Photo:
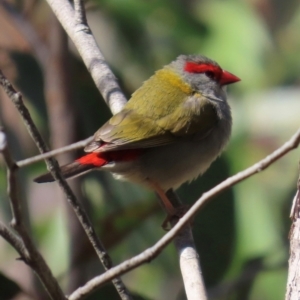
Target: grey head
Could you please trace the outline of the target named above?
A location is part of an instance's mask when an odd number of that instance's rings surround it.
[[[240,79],[234,75],[224,70],[214,61],[202,55],[179,55],[176,60],[172,62],[169,66],[171,68],[176,72],[191,86],[194,91],[199,93],[214,102],[226,102],[226,85],[239,81]]]

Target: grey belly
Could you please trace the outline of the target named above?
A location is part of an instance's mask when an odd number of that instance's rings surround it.
[[[205,172],[211,164],[221,153],[229,139],[231,128],[231,124],[222,124],[213,129],[207,137],[200,139],[194,138],[189,140],[183,139],[169,145],[152,148],[147,149],[145,153],[136,161],[116,164],[106,168],[112,172],[117,179],[126,180],[142,184],[148,186],[149,180],[153,181],[161,187],[165,191],[171,188],[177,188],[184,182],[192,180]]]
[[[220,143],[213,135],[210,135],[201,141],[183,141],[171,145],[165,146],[161,149],[156,148],[146,153],[141,162],[141,171],[147,173],[148,177],[159,183],[164,190],[168,190],[170,188],[177,188],[183,183],[194,179],[205,172],[221,152],[224,146],[224,143]]]

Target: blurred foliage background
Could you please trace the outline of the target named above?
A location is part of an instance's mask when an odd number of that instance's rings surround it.
[[[300,2],[296,0],[223,0],[95,0],[86,2],[89,23],[104,55],[128,97],[136,89],[157,70],[180,54],[200,53],[214,59],[224,68],[243,79],[240,83],[229,87],[229,100],[234,118],[232,139],[226,151],[202,178],[180,188],[179,193],[186,203],[193,203],[202,193],[226,178],[261,159],[288,139],[299,128],[300,62]],[[289,213],[298,174],[299,149],[285,157],[265,171],[225,192],[205,206],[194,221],[194,236],[199,252],[210,299],[271,300],[283,299],[287,277]],[[0,1],[0,68],[22,93],[33,117],[46,140],[55,148],[88,137],[109,118],[110,114],[75,49],[58,25],[45,1],[34,0]],[[33,178],[45,170],[45,164],[40,162],[20,170],[19,175],[24,211],[35,241],[67,294],[103,270],[55,184],[37,185],[32,182]],[[132,184],[115,181],[110,174],[95,172],[71,184],[88,209],[100,236],[116,264],[137,254],[158,240],[164,233],[160,226],[164,217],[152,193]],[[153,261],[122,277],[137,299],[185,299],[176,251],[172,243]],[[0,243],[0,299],[47,299],[47,296],[27,266],[17,259],[17,253],[1,238]],[[16,160],[34,156],[37,152],[12,104],[0,90],[0,117],[9,136],[10,147]],[[8,223],[11,217],[6,192],[5,167],[0,157],[0,219]],[[107,285],[87,299],[119,299],[112,286]],[[59,159],[72,160],[71,154]]]

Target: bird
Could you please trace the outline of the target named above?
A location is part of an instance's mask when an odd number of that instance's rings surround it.
[[[202,55],[180,55],[174,61],[157,71],[136,90],[120,112],[114,115],[102,126],[95,133],[91,142],[84,148],[85,154],[74,161],[61,167],[62,174],[66,179],[78,176],[93,170],[98,169],[111,172],[116,179],[130,181],[147,187],[155,191],[161,199],[168,216],[176,215],[176,210],[166,194],[171,189],[176,189],[184,183],[192,180],[203,174],[224,149],[230,138],[232,126],[231,110],[227,101],[226,86],[241,80],[238,77],[221,68],[216,62]],[[38,177],[34,181],[38,183],[50,182],[55,180],[49,172]]]

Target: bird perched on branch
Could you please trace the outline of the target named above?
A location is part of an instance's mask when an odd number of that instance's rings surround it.
[[[201,55],[180,55],[177,59],[157,72],[151,77],[138,89],[120,112],[110,118],[94,135],[94,140],[85,147],[86,154],[70,164],[60,167],[65,178],[75,177],[95,169],[110,171],[116,179],[126,180],[146,186],[156,191],[162,200],[169,216],[176,214],[176,210],[171,203],[166,195],[167,190],[178,187],[185,182],[191,180],[204,173],[220,154],[228,142],[231,132],[232,122],[230,108],[226,96],[226,86],[240,80],[238,77],[222,69],[216,62]],[[38,183],[53,181],[52,175],[48,173],[35,178]]]

